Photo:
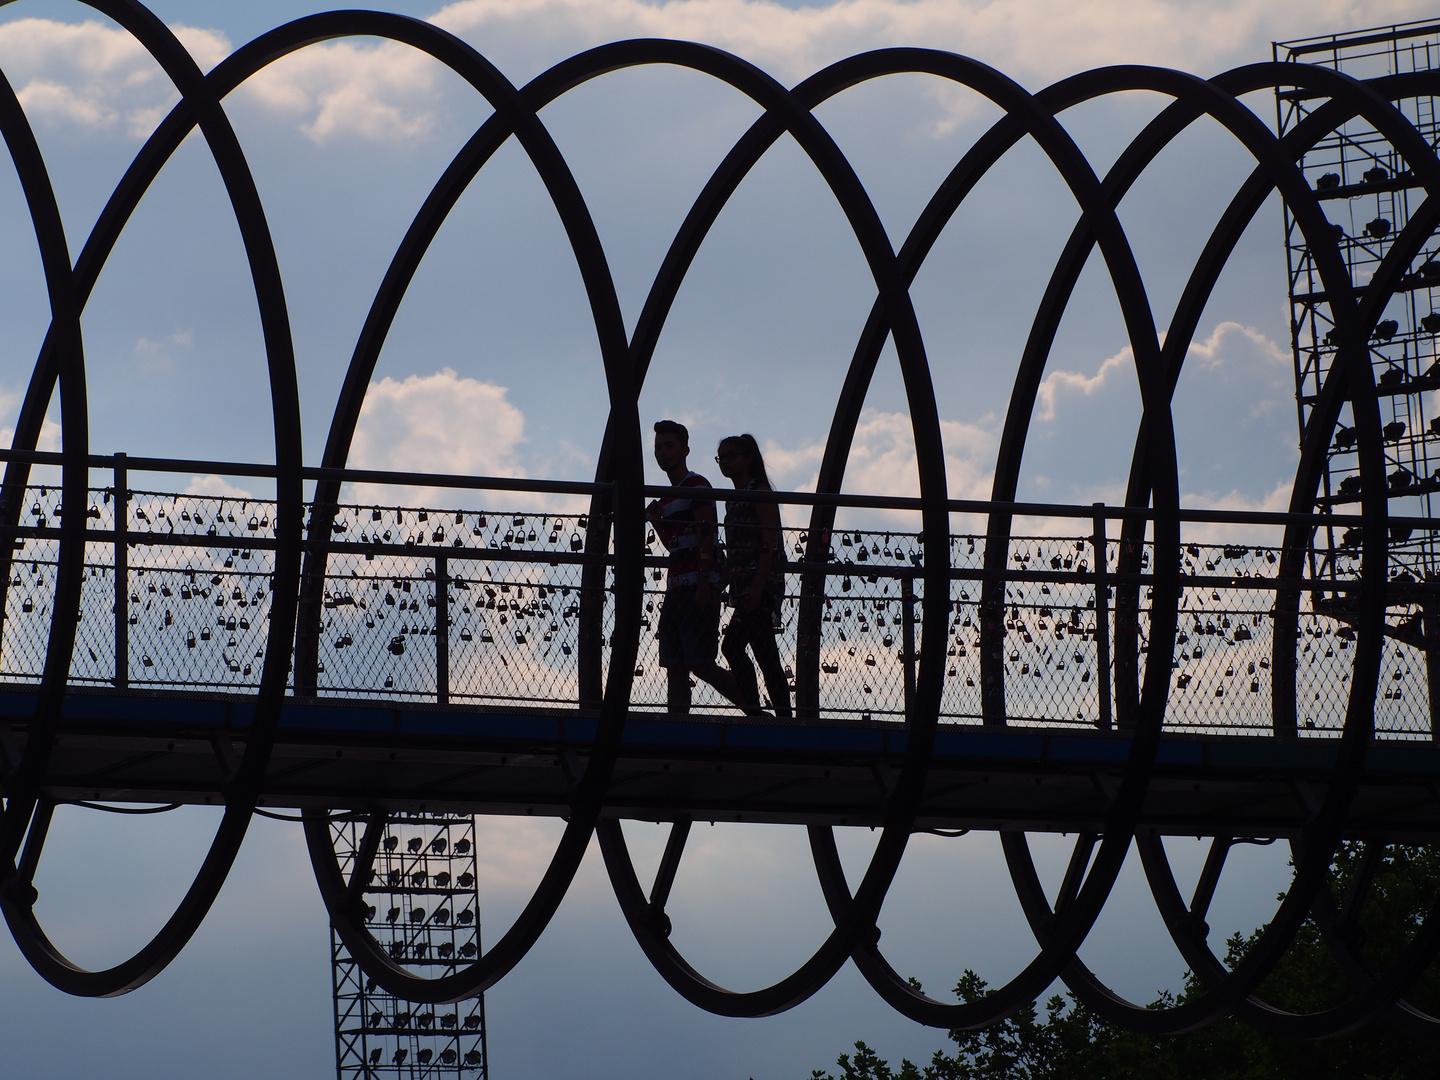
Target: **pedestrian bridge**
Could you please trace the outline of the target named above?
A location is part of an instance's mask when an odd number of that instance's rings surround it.
[[[879,825],[910,743],[922,667],[935,665],[934,734],[916,828],[1096,830],[1134,752],[1148,665],[1163,655],[1163,716],[1139,826],[1157,833],[1297,833],[1310,813],[1300,787],[1322,794],[1335,767],[1352,690],[1357,644],[1353,568],[1333,558],[1323,577],[1284,574],[1286,515],[1191,513],[1187,527],[1244,541],[1188,543],[1169,555],[1180,592],[1173,645],[1152,645],[1156,555],[1144,515],[1102,507],[1005,507],[1016,531],[996,538],[975,505],[954,504],[952,517],[981,524],[928,551],[912,500],[781,496],[790,571],[776,629],[799,719],[748,718],[703,686],[692,716],[668,716],[654,630],[664,598],[663,551],[646,529],[630,649],[617,648],[616,542],[603,486],[472,481],[442,507],[367,501],[308,507],[300,617],[258,806],[568,815],[573,791],[592,756],[619,654],[630,684],[604,813],[617,817]],[[132,487],[135,461],[103,458],[115,481],[88,492],[80,611],[42,787],[56,801],[222,802],[231,773],[254,737],[263,675],[271,661],[277,506],[265,498],[225,499]],[[1376,728],[1350,830],[1422,837],[1434,829],[1436,768],[1423,614],[1429,585],[1390,580],[1378,690],[1364,705]],[[8,753],[18,767],[35,724],[52,641],[63,510],[58,487],[31,485],[12,544],[0,657]],[[443,478],[353,473],[368,490],[434,488]],[[949,588],[936,597],[925,570],[939,560]]]
[[[891,877],[911,833],[998,832],[1026,914],[1038,928],[1086,895],[1080,881],[1112,880],[1133,837],[1177,941],[1199,926],[1233,844],[1287,838],[1297,849],[1343,841],[1432,842],[1439,832],[1440,749],[1432,739],[1431,584],[1406,571],[1402,553],[1367,563],[1361,519],[1337,499],[1308,515],[950,501],[941,513],[917,499],[778,492],[789,562],[774,632],[792,684],[794,718],[745,716],[701,686],[691,715],[668,715],[655,641],[665,558],[640,511],[667,488],[318,469],[303,470],[320,493],[298,507],[265,495],[222,498],[178,492],[177,476],[215,473],[264,489],[277,470],[234,463],[91,457],[82,502],[41,481],[60,456],[10,451],[35,469],[24,488],[8,488],[0,654],[0,731],[8,814],[17,858],[0,894],[15,939],[47,980],[78,994],[141,982],[179,948],[221,885],[252,814],[299,811],[331,922],[372,979],[411,1000],[455,1000],[497,980],[543,929],[595,834],[631,927],[659,971],[694,1002],[724,1012],[732,1001],[697,977],[670,942],[664,907],[693,821],[804,824],[840,939],[868,893],[850,894],[829,826],[872,826],[883,830],[866,883]],[[376,944],[373,860],[387,821],[410,811],[559,816],[567,823],[549,871],[514,928],[476,963],[418,972]],[[81,972],[55,953],[35,918],[33,876],[58,805],[142,811],[189,803],[225,808],[216,841],[181,910],[147,948],[109,972]],[[1024,834],[1050,831],[1078,836],[1067,892],[1052,902],[1040,886]],[[633,871],[620,821],[673,822],[662,865],[648,894]],[[1161,843],[1165,835],[1211,836],[1211,854],[1193,898],[1182,900]],[[882,994],[896,979],[872,944],[852,953]],[[1427,529],[1426,520],[1389,518],[1389,528]]]
[[[456,1001],[489,988],[524,958],[555,912],[594,838],[635,939],[661,975],[693,1004],[723,1015],[769,1016],[806,1000],[849,960],[893,1007],[921,1023],[970,1030],[1031,1003],[1058,976],[1106,1019],[1148,1032],[1184,1032],[1232,1011],[1274,1033],[1336,1035],[1377,1014],[1433,1038],[1437,1024],[1403,999],[1440,947],[1440,909],[1378,973],[1360,946],[1360,909],[1387,843],[1435,838],[1434,704],[1440,695],[1432,517],[1414,517],[1437,490],[1418,410],[1434,384],[1433,333],[1399,335],[1390,297],[1429,295],[1434,211],[1419,195],[1440,189],[1440,158],[1394,103],[1435,94],[1431,71],[1361,83],[1299,62],[1247,65],[1208,81],[1138,65],[1083,72],[1033,95],[977,60],[928,49],[881,49],[838,62],[789,89],[741,59],[693,42],[635,39],[586,50],[517,87],[469,45],[430,23],[375,11],[312,14],[259,36],[204,73],[160,20],[133,0],[91,0],[157,59],[180,96],[129,167],[76,253],[20,99],[4,86],[0,121],[35,230],[52,321],[19,409],[0,498],[0,908],[25,958],[52,984],[75,995],[115,995],[139,987],[174,958],[209,911],[255,814],[299,809],[318,884],[336,932],[369,979],[410,1001]],[[666,716],[654,637],[664,562],[646,526],[641,391],[679,288],[728,200],[782,134],[791,137],[835,197],[877,290],[839,393],[814,493],[778,493],[791,559],[776,634],[793,682],[794,720],[743,717],[701,691],[692,715]],[[574,255],[596,331],[608,410],[593,483],[347,471],[356,424],[392,322],[432,241],[477,173],[513,136],[545,186]],[[487,115],[426,196],[367,310],[316,467],[304,467],[300,398],[286,287],[262,200],[222,102],[254,73],[308,44],[377,36],[428,54],[484,97]],[[213,155],[244,243],[265,343],[275,465],[92,456],[82,312],[135,208],[178,147],[197,129]],[[970,193],[1022,139],[1038,146],[1079,208],[1019,353],[988,502],[949,501],[940,416],[911,282]],[[1171,399],[1222,270],[1273,191],[1282,198],[1306,315],[1294,324],[1302,442],[1288,514],[1182,507]],[[543,121],[545,105],[608,72],[678,65],[752,101],[758,115],[697,194],[633,322],[626,319],[592,210]],[[376,943],[375,860],[390,814],[424,809],[563,816],[563,835],[533,898],[484,954],[409,967]],[[154,939],[106,971],[82,971],[52,945],[35,915],[35,876],[57,805],[141,811],[205,802],[224,808],[213,844],[185,899]],[[796,971],[761,991],[731,993],[700,976],[671,941],[665,905],[694,820],[804,823],[833,931]],[[912,833],[995,829],[1039,952],[1021,973],[983,1001],[953,1004],[926,998],[882,957],[877,920]],[[1122,507],[1014,503],[1033,409],[1063,317],[1092,256],[1113,283],[1142,403]],[[1001,116],[957,161],[903,236],[893,236],[814,109],[852,86],[903,72],[979,93]],[[1140,270],[1116,209],[1157,155],[1201,118],[1229,132],[1257,163],[1212,230],[1162,332]],[[1134,849],[1169,932],[1206,992],[1173,1008],[1144,1009],[1105,989],[1077,955]],[[1294,882],[1256,945],[1232,971],[1209,947],[1205,914],[1234,843],[1291,839]],[[840,495],[859,418],[887,343],[893,343],[914,439],[917,498]],[[1358,237],[1328,219],[1322,201],[1361,195],[1353,183],[1297,165],[1309,148],[1362,119],[1388,146],[1372,190],[1412,192],[1416,211],[1402,229],[1379,217]],[[1253,996],[1309,917],[1319,924],[1356,993],[1313,1015],[1283,1014]],[[1139,91],[1169,100],[1102,175],[1092,169],[1060,120],[1075,105]],[[642,887],[625,844],[624,817],[674,822],[652,886]],[[1072,860],[1057,890],[1043,889],[1025,835],[1037,829],[1076,833]],[[1193,895],[1182,897],[1162,841],[1167,833],[1213,838]],[[830,825],[881,826],[861,881],[846,879]],[[1282,138],[1244,103],[1270,89],[1307,112]],[[1367,841],[1343,908],[1331,896],[1331,866],[1345,837]],[[253,494],[224,500],[181,491],[209,473]],[[64,454],[36,453],[52,403],[62,421]]]

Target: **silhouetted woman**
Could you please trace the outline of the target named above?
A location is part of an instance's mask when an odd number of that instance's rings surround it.
[[[776,717],[792,716],[788,682],[776,646],[774,627],[784,591],[785,552],[778,504],[734,499],[726,503],[725,532],[729,582],[729,602],[735,612],[724,633],[721,649],[741,691],[744,705],[758,706],[759,692],[755,669],[745,651],[752,652],[762,672]],[[726,437],[719,445],[716,460],[723,475],[732,480],[737,490],[772,490],[759,447],[751,434]]]

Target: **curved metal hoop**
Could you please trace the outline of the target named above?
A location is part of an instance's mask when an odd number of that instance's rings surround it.
[[[44,798],[50,738],[64,700],[79,607],[86,519],[68,514],[62,525],[56,599],[37,708],[21,762],[6,777],[0,832],[0,906],[21,949],[43,977],[70,994],[113,995],[140,986],[176,956],[208,911],[244,839],[277,728],[293,643],[297,697],[316,693],[317,617],[338,483],[319,484],[307,538],[303,533],[299,397],[282,281],[257,190],[220,102],[263,67],[306,45],[356,35],[407,43],[460,74],[495,110],[449,164],[414,218],[371,305],[332,418],[322,465],[346,465],[365,393],[392,323],[423,256],[468,184],[512,135],[535,166],[569,239],[587,293],[604,367],[610,409],[596,475],[615,491],[591,518],[586,581],[593,585],[612,542],[616,628],[606,665],[594,605],[582,611],[581,699],[600,708],[597,741],[571,796],[565,831],[542,881],[511,929],[479,959],[443,978],[421,978],[392,959],[366,930],[359,900],[368,865],[343,879],[326,814],[306,813],[304,829],[318,886],[336,931],[367,974],[391,992],[421,1002],[455,1001],[486,990],[523,958],[552,919],[594,833],[630,929],[658,972],[689,1001],[723,1015],[773,1015],[814,995],[849,957],[890,1005],[919,1022],[953,1028],[983,1027],[1030,1001],[1057,975],[1106,1019],[1152,1033],[1190,1030],[1231,1011],[1267,1031],[1309,1037],[1343,1032],[1376,1015],[1432,1039],[1440,1026],[1401,997],[1440,950],[1440,905],[1389,971],[1372,972],[1344,933],[1326,881],[1372,740],[1385,611],[1387,511],[1379,409],[1365,343],[1392,291],[1440,220],[1440,160],[1390,100],[1440,86],[1440,76],[1397,76],[1367,84],[1297,64],[1254,64],[1207,81],[1160,68],[1118,67],[1086,72],[1033,95],[983,63],[930,49],[886,49],[844,59],[788,90],[741,58],[679,41],[626,41],[579,53],[518,89],[470,45],[426,22],[378,12],[334,12],[303,18],[260,36],[204,75],[162,23],[135,0],[85,0],[135,36],[173,80],[183,98],[138,153],[72,268],[46,167],[12,88],[0,77],[0,128],[19,174],[41,251],[53,319],[16,425],[15,448],[32,450],[57,385],[65,433],[62,491],[67,505],[85,504],[88,418],[80,314],[126,221],[181,141],[198,126],[210,145],[245,241],[266,339],[278,467],[276,589],[254,726],[227,790],[225,816],[195,881],[164,929],[132,958],[103,972],[82,971],[57,951],[34,918],[32,878],[54,806]],[[1242,233],[1272,190],[1282,194],[1311,247],[1334,314],[1340,356],[1315,405],[1292,492],[1292,511],[1312,507],[1332,430],[1347,403],[1357,430],[1364,524],[1355,664],[1335,775],[1296,848],[1296,875],[1273,920],[1242,963],[1228,971],[1206,944],[1202,909],[1186,906],[1159,840],[1136,842],[1165,925],[1205,990],[1176,1008],[1143,1009],[1115,995],[1076,957],[1116,883],[1138,824],[1167,710],[1168,669],[1139,663],[1137,589],[1117,596],[1116,714],[1133,747],[1100,835],[1080,838],[1056,904],[1047,900],[1024,836],[1002,838],[1009,870],[1040,950],[1021,972],[983,1002],[944,1004],[915,991],[879,953],[877,919],[915,825],[936,735],[945,675],[942,655],[921,653],[900,775],[884,806],[884,830],[857,889],[847,885],[831,828],[810,828],[812,854],[834,928],[814,954],[772,987],[741,994],[710,983],[669,942],[668,920],[646,900],[618,822],[602,817],[629,707],[643,602],[643,452],[637,399],[677,292],[719,213],[767,150],[786,133],[805,151],[847,219],[876,286],[876,300],[853,354],[831,424],[816,490],[839,493],[863,405],[885,343],[894,340],[915,440],[925,550],[950,552],[944,451],[934,387],[909,288],[941,233],[978,182],[1022,138],[1039,144],[1082,212],[1045,291],[1020,362],[998,454],[993,501],[1013,502],[1034,404],[1058,327],[1087,258],[1098,249],[1115,290],[1135,360],[1142,404],[1125,506],[1150,512],[1156,553],[1180,549],[1179,468],[1170,403],[1204,306]],[[632,334],[627,336],[607,258],[579,187],[538,113],[569,90],[615,69],[660,64],[688,67],[733,87],[763,110],[705,184],[666,254]],[[897,252],[857,176],[813,111],[855,84],[898,73],[929,74],[983,95],[1003,114],[947,175]],[[1218,121],[1256,159],[1255,169],[1215,227],[1162,339],[1116,208],[1156,155],[1202,116]],[[1428,193],[1369,284],[1357,292],[1297,161],[1311,144],[1358,115],[1399,150]],[[1254,995],[1312,913],[1356,988],[1351,1001],[1308,1017],[1280,1011]],[[1174,99],[1099,178],[1057,119],[1068,108],[1105,95],[1141,89]],[[980,631],[983,723],[1006,725],[1005,666],[999,661],[1011,516],[999,509],[988,520]],[[1286,533],[1279,576],[1272,706],[1277,735],[1294,734],[1294,664],[1299,590],[1309,535],[1297,524]],[[1238,98],[1288,84],[1331,99],[1279,140]],[[802,581],[797,696],[802,714],[817,712],[821,580]],[[1157,557],[1150,600],[1151,640],[1174,644],[1181,591],[1178,560]],[[947,637],[949,556],[925,560],[922,616],[925,640]],[[11,463],[0,489],[0,569],[6,569],[29,467]],[[834,521],[833,508],[815,507],[809,524],[813,558]],[[1145,520],[1124,526],[1120,560],[1138,562]],[[0,608],[10,577],[0,573]]]
[[[36,713],[21,762],[6,784],[6,804],[0,838],[0,907],[21,950],[42,977],[64,991],[83,996],[115,996],[142,985],[169,964],[198,928],[224,882],[248,828],[279,720],[295,618],[294,583],[299,580],[298,544],[302,514],[300,419],[294,356],[278,265],[259,197],[237,138],[191,56],[160,20],[135,0],[85,0],[92,7],[121,24],[155,58],[183,96],[182,109],[196,116],[225,182],[249,257],[265,339],[276,437],[277,521],[276,594],[253,726],[243,757],[227,785],[226,812],[201,868],[179,906],[154,938],[130,958],[104,971],[88,971],[70,962],[50,941],[33,913],[35,892],[31,883],[53,808],[39,796],[68,677],[79,614],[86,520],[80,513],[63,522],[56,600]],[[120,230],[153,175],[137,185],[133,166],[108,207],[73,273],[41,158],[8,84],[0,101],[7,122],[5,133],[29,199],[51,288],[52,322],[18,420],[15,448],[32,450],[58,378],[65,434],[64,497],[73,507],[85,505],[88,479],[87,413],[78,315]],[[28,466],[13,464],[7,469],[0,509],[0,528],[17,523]],[[26,858],[15,862],[23,841]],[[8,572],[9,542],[3,555]]]
[[[1064,978],[1081,998],[1108,1018],[1141,1030],[1167,1032],[1193,1029],[1239,1006],[1248,1020],[1269,1031],[1314,1035],[1318,1020],[1284,1013],[1256,999],[1247,999],[1294,939],[1324,878],[1340,834],[1324,831],[1343,818],[1358,779],[1355,757],[1344,759],[1337,771],[1341,780],[1330,788],[1326,805],[1308,825],[1307,857],[1298,864],[1296,879],[1276,917],[1236,971],[1225,973],[1218,960],[1209,954],[1210,964],[1199,968],[1208,991],[1170,1009],[1143,1009],[1124,1001],[1103,986],[1077,959],[1069,967]],[[1260,163],[1246,190],[1231,205],[1196,268],[1167,337],[1166,376],[1172,393],[1199,314],[1219,271],[1259,203],[1254,196],[1280,186],[1307,235],[1319,238],[1324,218],[1292,164],[1297,153],[1278,159],[1269,133],[1258,130],[1251,116],[1248,133],[1227,124],[1245,143]],[[1386,103],[1379,103],[1362,87],[1358,93],[1343,78],[1328,72],[1298,73],[1282,65],[1261,65],[1230,74],[1220,81],[1231,94],[1299,79],[1322,83],[1327,91],[1352,104],[1411,154],[1416,151],[1406,124]],[[1361,621],[1361,638],[1367,638],[1371,650],[1358,659],[1346,729],[1361,754],[1372,733],[1374,684],[1359,681],[1366,675],[1362,663],[1374,664],[1377,678],[1383,606],[1373,602],[1383,594],[1384,546],[1380,545],[1380,562],[1362,569],[1362,590],[1369,589],[1369,621]],[[1016,835],[1003,838],[1011,872],[1033,930],[1044,940],[1046,924],[1054,917],[1039,884],[1025,841]],[[1128,173],[1143,165],[1176,132],[1173,124],[1162,132],[1164,116],[1132,145],[1117,167],[1128,174],[1117,178],[1127,187],[1134,177]],[[1327,244],[1319,260],[1322,276],[1341,290],[1336,295],[1336,325],[1352,316],[1347,306],[1349,280],[1333,244]],[[1384,469],[1379,457],[1378,411],[1375,411],[1372,392],[1366,405],[1357,408],[1357,430],[1368,430],[1370,456],[1361,468]],[[1148,499],[1147,478],[1142,471],[1149,448],[1138,443],[1128,496],[1130,505],[1141,505]],[[1307,496],[1297,494],[1295,504],[1312,497],[1319,475],[1314,473],[1314,453],[1302,459],[1301,476],[1314,476]],[[1294,649],[1294,638],[1278,634],[1275,642],[1276,667],[1285,648]],[[1167,917],[1167,925],[1175,935],[1181,927],[1193,935],[1193,922]],[[1283,690],[1275,690],[1277,730],[1280,724],[1281,703],[1286,699]],[[1370,378],[1368,360],[1361,353],[1362,381]],[[1309,123],[1313,135],[1325,134],[1323,123]],[[1149,847],[1152,863],[1162,848]],[[1127,696],[1123,687],[1117,696],[1123,704]],[[1187,957],[1194,947],[1180,944]],[[1328,444],[1328,435],[1318,444],[1321,450]],[[1214,95],[1223,108],[1228,99]],[[1368,328],[1358,336],[1362,342],[1368,336]],[[1285,568],[1298,576],[1298,566]],[[1297,541],[1285,545],[1288,553]]]

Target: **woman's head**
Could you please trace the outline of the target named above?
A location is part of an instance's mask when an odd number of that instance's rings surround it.
[[[758,488],[771,489],[762,454],[753,435],[747,433],[727,437],[721,440],[717,452],[716,459],[724,475],[733,479],[748,477]]]

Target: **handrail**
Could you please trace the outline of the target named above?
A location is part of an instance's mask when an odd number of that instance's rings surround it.
[[[486,490],[548,494],[590,495],[613,492],[612,483],[349,468],[302,467],[302,479],[464,490]],[[1158,514],[1153,508],[1110,505],[950,499],[946,504],[950,513],[1072,518],[1092,522],[1098,512],[1108,520],[1154,520]],[[924,502],[918,497],[827,493],[787,490],[737,490],[713,487],[705,495],[720,502],[739,500],[801,506],[821,506],[863,509],[921,511]],[[274,465],[201,459],[143,457],[122,454],[86,456],[87,466],[96,469],[113,469],[122,457],[129,472],[203,472],[221,475],[274,478]],[[1360,513],[1255,511],[1218,508],[1180,508],[1178,515],[1180,522],[1263,525],[1360,525],[1364,519]],[[62,453],[0,449],[0,462],[15,461],[59,467],[64,463]],[[1392,526],[1424,530],[1440,530],[1440,519],[1392,514],[1387,520]],[[693,497],[694,489],[660,485],[646,485],[640,490],[645,498]],[[266,501],[263,497],[251,497],[249,501]],[[224,497],[237,502],[241,497]]]

